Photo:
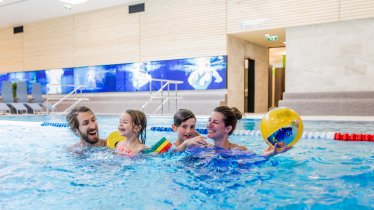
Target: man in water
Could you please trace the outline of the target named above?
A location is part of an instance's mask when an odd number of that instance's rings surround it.
[[[82,106],[78,106],[73,109],[67,114],[66,119],[68,123],[70,128],[75,135],[80,137],[80,142],[74,145],[73,147],[97,146],[106,146],[105,140],[99,138],[98,125],[94,114],[89,107]]]

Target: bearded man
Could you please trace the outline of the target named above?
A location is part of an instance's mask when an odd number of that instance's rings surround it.
[[[67,114],[66,119],[72,132],[77,136],[80,137],[80,142],[74,145],[74,147],[79,146],[79,147],[92,146],[106,146],[106,141],[99,138],[98,126],[96,117],[89,107],[83,106],[78,106],[73,109]]]

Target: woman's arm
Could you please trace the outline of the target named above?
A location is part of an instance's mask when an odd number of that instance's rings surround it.
[[[289,147],[283,142],[277,142],[274,146],[270,146],[266,149],[264,151],[263,156],[269,157],[272,156],[277,155],[277,154],[285,152],[292,148],[293,147]]]

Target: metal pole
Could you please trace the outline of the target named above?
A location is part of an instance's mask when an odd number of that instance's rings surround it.
[[[178,109],[177,106],[178,108],[177,102],[178,104],[178,95],[177,97],[178,93],[178,90],[177,85],[179,84],[175,83],[175,111],[179,110]]]
[[[167,96],[168,104],[168,112],[170,112],[170,82],[168,82],[168,92]]]
[[[161,112],[163,115],[163,81],[161,81]]]
[[[149,87],[150,91],[149,92],[151,97],[152,93],[152,78],[149,83]]]

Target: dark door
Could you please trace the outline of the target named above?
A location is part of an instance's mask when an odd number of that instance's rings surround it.
[[[255,111],[255,61],[249,58],[245,60],[245,77],[244,75],[245,83],[245,92],[244,90],[245,96],[245,100],[244,111],[250,113],[254,113]]]

